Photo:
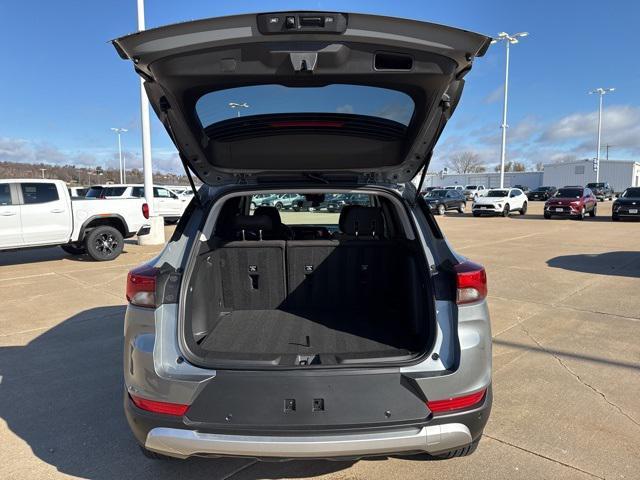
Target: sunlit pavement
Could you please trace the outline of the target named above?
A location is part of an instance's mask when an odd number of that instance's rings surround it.
[[[290,478],[381,479],[435,478],[442,479],[586,478],[638,479],[640,469],[640,222],[610,222],[610,202],[601,203],[598,217],[582,221],[542,219],[542,203],[533,203],[526,217],[484,218],[449,213],[438,221],[456,250],[487,267],[494,342],[494,407],[484,438],[474,456],[435,463],[413,459],[377,459],[354,462],[307,462],[261,463],[246,459],[219,459],[158,462],[142,458],[123,417],[121,368],[125,278],[128,269],[153,257],[160,249],[127,244],[123,255],[113,262],[99,263],[74,259],[57,247],[0,254],[0,479],[48,478],[135,479],[189,478],[226,479]]]

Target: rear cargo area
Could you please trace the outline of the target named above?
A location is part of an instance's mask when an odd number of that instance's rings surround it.
[[[378,234],[366,235],[361,225],[359,235],[329,240],[265,240],[262,235],[248,235],[248,224],[241,240],[230,240],[218,237],[203,245],[189,283],[185,320],[191,334],[190,351],[208,362],[252,362],[268,365],[333,365],[409,358],[425,349],[430,334],[424,275],[426,269],[411,243],[401,239],[387,239]]]

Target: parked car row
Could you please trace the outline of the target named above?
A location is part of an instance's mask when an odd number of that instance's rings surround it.
[[[600,188],[597,193],[588,186],[566,186],[559,189],[552,186],[544,186],[528,192],[524,188],[486,189],[481,185],[471,185],[462,190],[446,187],[441,189],[435,188],[423,191],[423,195],[432,212],[441,215],[452,209],[464,214],[467,200],[472,200],[472,214],[477,217],[483,215],[500,215],[505,217],[515,211],[525,216],[530,200],[545,199],[543,218],[548,219],[561,216],[583,220],[586,216],[595,217],[597,213],[597,203],[600,195],[610,199],[613,192],[608,183],[595,183],[596,188]],[[640,217],[640,187],[629,187],[615,201],[612,207],[612,219],[616,221],[623,217]]]

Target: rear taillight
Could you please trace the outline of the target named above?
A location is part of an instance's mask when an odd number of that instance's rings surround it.
[[[131,398],[134,404],[139,408],[150,412],[175,416],[182,416],[187,412],[189,405],[157,401],[151,400],[136,396],[130,395]]]
[[[469,395],[459,397],[455,397],[442,400],[430,401],[427,402],[427,407],[434,413],[443,413],[468,408],[478,404],[484,399],[486,392],[486,388],[480,391]]]
[[[464,261],[454,266],[454,270],[456,274],[457,293],[456,304],[465,304],[479,301],[485,298],[487,294],[487,282],[485,269],[480,265],[470,261]]]
[[[156,277],[158,273],[158,269],[146,264],[135,268],[128,273],[127,281],[126,294],[127,300],[133,305],[150,308],[156,308]]]
[[[142,213],[145,219],[149,219],[149,207],[147,203],[143,203],[142,206]]]

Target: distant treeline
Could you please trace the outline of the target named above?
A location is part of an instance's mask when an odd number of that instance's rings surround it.
[[[120,179],[119,170],[111,169],[77,167],[72,165],[56,165],[10,162],[0,162],[0,179],[15,178],[43,178],[43,168],[44,170],[44,178],[62,180],[70,184],[85,186],[92,184],[103,184],[108,182],[119,183]],[[153,173],[154,183],[169,185],[188,185],[188,178],[184,175]],[[143,183],[143,171],[136,169],[126,171],[126,183]]]

